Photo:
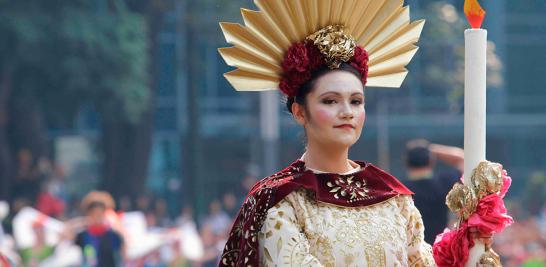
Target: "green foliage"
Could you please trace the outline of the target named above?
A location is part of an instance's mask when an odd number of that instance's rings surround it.
[[[0,34],[7,37],[0,42],[0,66],[12,65],[15,69],[14,88],[17,93],[13,95],[21,97],[23,102],[28,95],[35,95],[48,115],[62,117],[69,120],[83,103],[95,103],[99,108],[110,107],[111,115],[133,123],[137,123],[141,115],[148,107],[149,91],[147,26],[144,16],[124,10],[122,1],[117,1],[115,7],[97,5],[102,1],[59,0],[43,2],[45,1],[18,1],[0,2]]]
[[[461,8],[459,11],[454,5],[446,1],[436,1],[428,4],[425,12],[427,21],[423,33],[421,40],[425,44],[420,52],[425,60],[423,62],[423,69],[424,73],[421,83],[427,90],[425,95],[446,95],[451,110],[460,112],[462,107],[464,88],[464,41],[463,34],[465,29],[469,27]],[[487,82],[489,87],[499,87],[503,84],[502,73],[502,64],[495,52],[495,45],[491,40],[488,44],[487,67]]]
[[[543,193],[546,188],[546,173],[537,171],[531,174],[529,178],[526,180],[526,184],[523,193],[523,203],[527,210],[525,210],[531,214],[537,214],[540,210],[546,203],[546,195]]]

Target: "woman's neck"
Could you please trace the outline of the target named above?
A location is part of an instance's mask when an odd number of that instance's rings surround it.
[[[308,168],[322,171],[330,173],[345,173],[350,171],[354,169],[349,162],[348,157],[348,148],[344,149],[331,149],[325,148],[315,145],[308,145],[306,151],[304,155],[303,160]]]

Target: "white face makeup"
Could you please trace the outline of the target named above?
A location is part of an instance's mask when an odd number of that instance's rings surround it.
[[[314,88],[306,97],[307,115],[303,110],[299,109],[295,114],[296,120],[305,127],[309,144],[314,143],[329,147],[349,147],[358,141],[360,136],[365,119],[365,115],[363,87],[361,82],[354,74],[344,71],[334,71],[326,74],[319,78],[316,82]]]

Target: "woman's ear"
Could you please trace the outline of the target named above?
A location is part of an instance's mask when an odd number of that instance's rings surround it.
[[[303,125],[305,125],[305,111],[303,105],[293,102],[291,107],[292,113],[294,117],[298,124]]]

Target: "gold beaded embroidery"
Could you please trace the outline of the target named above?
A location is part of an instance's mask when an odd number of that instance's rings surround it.
[[[347,202],[351,203],[353,202],[367,199],[369,190],[366,186],[366,182],[364,180],[360,181],[354,181],[354,176],[350,176],[345,179],[342,178],[342,176],[338,176],[334,183],[330,182],[331,181],[327,182],[327,187],[331,188],[329,192],[334,194],[334,198],[338,199],[341,197],[347,199]]]
[[[289,263],[318,262],[323,266],[376,266],[380,267],[389,266],[434,266],[430,246],[423,241],[423,228],[420,216],[413,204],[410,196],[398,196],[372,206],[348,208],[315,201],[308,195],[306,190],[297,190],[286,197],[270,211],[260,237],[261,254],[266,266],[284,265]],[[274,228],[280,213],[285,221],[280,230]],[[271,252],[283,252],[284,256],[289,252],[290,257],[284,257]]]

